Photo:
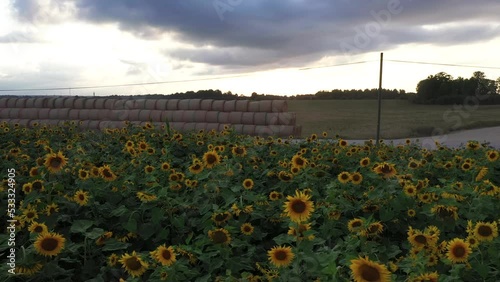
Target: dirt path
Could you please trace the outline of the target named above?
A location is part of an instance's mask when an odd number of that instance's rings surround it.
[[[408,138],[414,142],[420,144],[424,148],[431,149],[435,149],[436,147],[435,143],[436,141],[445,146],[456,148],[466,144],[467,142],[473,140],[481,142],[479,143],[488,142],[490,143],[487,145],[500,149],[500,127],[488,127],[490,128],[485,128],[459,131],[437,136],[414,138]],[[404,144],[406,139],[393,139],[389,140],[384,140],[386,144],[392,143],[396,145],[400,144]],[[366,140],[347,140],[353,144],[362,144]]]

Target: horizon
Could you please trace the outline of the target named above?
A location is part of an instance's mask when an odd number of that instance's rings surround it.
[[[459,77],[470,78],[474,71],[483,71],[488,79],[495,80],[500,77],[500,57],[495,55],[500,44],[500,21],[495,13],[500,7],[500,3],[485,1],[446,1],[427,3],[405,0],[374,1],[367,3],[356,1],[278,2],[216,0],[212,1],[154,2],[123,3],[122,1],[12,0],[0,3],[0,90],[63,88],[59,90],[0,92],[7,95],[94,95],[98,96],[121,95],[140,95],[156,93],[172,93],[213,89],[250,96],[252,92],[281,96],[304,95],[336,89],[378,89],[380,53],[384,53],[382,88],[416,92],[417,82],[443,71],[455,78]],[[116,87],[93,87],[93,86],[125,85]],[[450,4],[458,9],[449,9]]]

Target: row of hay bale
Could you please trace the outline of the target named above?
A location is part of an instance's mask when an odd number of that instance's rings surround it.
[[[188,99],[153,99],[108,98],[102,97],[95,98],[81,97],[0,97],[0,121],[4,121],[30,127],[36,124],[61,125],[68,121],[76,122],[81,129],[121,128],[125,125],[124,121],[128,121],[134,124],[141,124],[149,122],[163,127],[167,121],[171,128],[181,131],[200,130],[222,130],[225,125],[229,125],[238,133],[254,135],[300,136],[301,127],[296,125],[296,114],[287,112],[287,100],[274,100],[260,101],[238,100]]]
[[[77,109],[63,108],[59,109],[43,108],[35,110],[31,108],[0,108],[0,119],[29,119],[34,120],[38,119],[81,120],[138,121],[167,122],[202,122],[211,123],[234,124],[276,125],[294,125],[296,122],[296,114],[285,112],[224,112],[214,111],[192,110],[165,111],[157,110],[138,109],[128,110],[90,109]]]
[[[205,131],[209,131],[213,130],[218,131],[222,131],[226,125],[229,125],[235,132],[248,135],[269,136],[280,136],[284,137],[293,136],[300,136],[301,130],[301,126],[287,125],[265,125],[243,124],[231,124],[211,123],[201,122],[197,123],[193,122],[173,122],[169,123],[169,128],[183,132],[204,130]],[[31,127],[47,125],[48,126],[61,126],[73,123],[79,128],[85,130],[100,130],[122,128],[126,126],[125,122],[121,121],[93,120],[70,120],[48,119],[40,119],[36,120],[26,119],[0,119],[0,122],[6,122],[10,124],[14,124],[25,127]],[[150,123],[156,128],[164,129],[166,125],[165,123],[155,122]],[[129,123],[137,125],[144,126],[149,122],[143,121],[132,121]]]
[[[230,112],[287,112],[287,100],[267,100],[261,101],[239,100],[190,99],[167,99],[163,98],[157,99],[153,98],[141,99],[92,97],[4,97],[0,99],[0,108],[43,108],[60,109],[64,108],[75,109],[97,109],[120,110],[130,110],[137,109],[169,111],[188,110],[196,110]]]

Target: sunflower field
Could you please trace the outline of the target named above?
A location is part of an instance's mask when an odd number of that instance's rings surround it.
[[[408,141],[406,145],[374,144],[354,145],[338,138],[327,139],[326,131],[318,137],[315,133],[302,142],[290,139],[238,135],[229,128],[223,131],[181,133],[170,130],[167,124],[159,129],[150,124],[98,131],[79,131],[77,124],[54,127],[39,126],[28,128],[2,123],[0,127],[2,184],[0,190],[2,209],[7,208],[8,190],[14,186],[7,176],[10,169],[15,169],[16,212],[13,216],[15,224],[15,272],[4,262],[0,267],[0,281],[334,281],[500,281],[500,240],[497,233],[500,220],[500,151],[472,140],[458,150],[440,146],[435,150],[424,149]],[[11,249],[8,232],[0,234],[0,252],[4,259]],[[6,213],[1,212],[2,227],[12,218]]]

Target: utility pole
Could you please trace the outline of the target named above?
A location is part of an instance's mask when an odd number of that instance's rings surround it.
[[[376,142],[376,146],[379,146],[380,132],[381,109],[381,99],[382,85],[382,81],[383,61],[383,53],[380,53],[380,65],[379,80],[378,99],[378,110],[377,125]]]

